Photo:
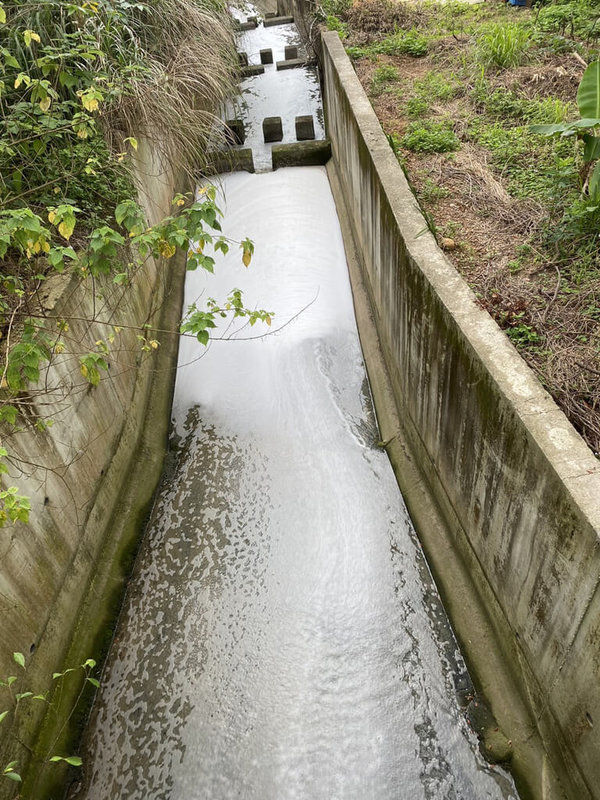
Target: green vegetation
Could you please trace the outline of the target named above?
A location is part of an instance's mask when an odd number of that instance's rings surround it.
[[[392,147],[421,203],[431,231],[455,239],[449,255],[481,297],[481,302],[499,322],[594,450],[600,453],[600,333],[597,310],[600,306],[600,254],[596,243],[600,220],[600,104],[588,90],[576,91],[586,64],[598,61],[600,9],[596,0],[543,0],[530,9],[512,7],[498,0],[475,5],[460,2],[415,4],[376,0],[357,0],[351,5],[340,6],[337,11],[347,26],[346,48],[371,96]],[[388,85],[385,102],[380,102],[381,84],[375,77],[382,66],[399,68],[399,78]],[[455,237],[447,232],[455,214],[460,214],[462,227]],[[408,38],[424,45],[419,53],[398,46]],[[595,88],[600,87],[600,68],[588,68],[594,75]],[[592,79],[586,78],[582,85],[592,88]]]
[[[375,70],[372,80],[372,89],[373,93],[378,94],[385,90],[390,85],[388,84],[397,82],[399,78],[399,72],[396,67],[389,65],[382,65]]]
[[[453,130],[451,122],[447,120],[439,122],[427,120],[420,122],[410,123],[406,133],[401,141],[401,145],[416,153],[440,153],[451,152],[460,148],[460,143]]]
[[[22,653],[14,652],[12,661],[18,667],[16,675],[11,675],[0,681],[0,694],[4,708],[0,713],[0,724],[5,728],[12,724],[17,728],[19,719],[27,715],[29,704],[44,704],[52,711],[53,704],[48,691],[40,693],[26,689],[24,685],[26,660]],[[77,680],[79,689],[71,713],[74,713],[86,689],[90,684],[95,690],[99,685],[99,681],[93,676],[97,663],[92,659],[87,659],[84,663],[77,667],[54,673],[52,677],[53,687],[60,691],[65,680]],[[74,767],[81,767],[82,759],[76,755],[59,755],[53,752],[53,747],[45,756],[43,760],[45,764],[54,764],[65,763]],[[4,767],[0,773],[2,777],[11,782],[21,784],[23,781],[18,760],[11,760]]]
[[[530,44],[530,31],[522,25],[504,22],[500,23],[494,23],[482,29],[477,37],[476,52],[478,61],[485,67],[496,67],[504,69],[517,66],[525,61]]]
[[[357,59],[367,57],[374,57],[378,55],[386,55],[390,56],[409,55],[415,57],[420,57],[426,55],[428,50],[428,39],[414,30],[398,31],[374,44],[363,47],[348,47],[347,51],[351,58]]]
[[[12,430],[31,424],[44,431],[53,420],[35,413],[33,399],[52,389],[41,380],[56,356],[66,351],[77,356],[82,377],[96,387],[108,370],[112,345],[119,336],[118,319],[90,353],[74,340],[67,320],[46,320],[37,299],[45,282],[56,273],[79,278],[93,292],[100,277],[127,292],[148,258],[169,260],[179,247],[189,252],[188,267],[213,270],[214,258],[203,250],[206,244],[225,253],[232,243],[222,234],[213,189],[198,200],[180,194],[173,200],[173,214],[150,228],[138,201],[131,170],[141,136],[150,137],[159,161],[175,172],[203,167],[207,140],[214,126],[213,111],[236,86],[236,57],[230,20],[224,6],[213,0],[158,0],[150,4],[103,0],[75,6],[54,0],[6,0],[0,4],[0,258],[0,334],[4,348],[0,356],[0,417],[5,445]],[[184,330],[205,342],[210,319],[224,314],[243,315],[244,308],[228,299],[205,310],[205,318],[189,315]],[[28,519],[29,502],[14,487],[0,491],[0,524]],[[151,353],[160,343],[142,329],[137,336],[142,353]],[[239,243],[245,264],[251,258],[251,242]],[[26,391],[28,397],[26,417],[21,396]],[[1,447],[0,459],[7,458],[7,448]],[[0,460],[0,474],[8,470]]]

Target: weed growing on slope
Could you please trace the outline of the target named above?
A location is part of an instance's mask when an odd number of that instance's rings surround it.
[[[455,151],[460,147],[460,143],[452,128],[452,123],[448,120],[438,122],[430,120],[424,120],[420,122],[410,123],[406,133],[400,142],[402,146],[416,153],[441,153]]]
[[[477,38],[477,60],[486,68],[495,67],[503,69],[517,66],[525,61],[531,44],[531,35],[530,30],[521,25],[513,23],[493,23],[480,32]]]

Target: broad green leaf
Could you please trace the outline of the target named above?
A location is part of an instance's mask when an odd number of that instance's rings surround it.
[[[16,663],[23,668],[25,667],[25,658],[23,654],[19,652],[15,652],[14,654],[13,652],[13,658]]]
[[[100,684],[98,680],[94,678],[88,676],[87,681],[91,684],[96,688],[99,688]]]
[[[48,760],[54,763],[63,761],[73,766],[82,766],[82,760],[80,757],[76,756],[63,757],[59,756],[53,756]]]
[[[589,194],[591,198],[595,201],[600,200],[600,162],[594,168],[591,175],[589,182]]]
[[[595,61],[590,64],[585,71],[578,89],[577,100],[580,114],[582,118],[600,118],[600,61]]]
[[[583,138],[585,144],[583,157],[586,162],[592,161],[600,158],[600,137],[589,134],[585,134]]]
[[[4,773],[7,778],[16,782],[22,782],[22,780],[21,776],[17,773],[13,771],[9,771]]]
[[[568,123],[563,123],[559,124],[538,124],[530,125],[529,128],[531,132],[547,136],[555,135],[567,130],[570,127]]]

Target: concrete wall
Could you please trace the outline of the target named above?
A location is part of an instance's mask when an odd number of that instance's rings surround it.
[[[429,541],[428,553],[446,596],[452,595],[454,578],[439,553],[459,551],[462,568],[489,609],[489,628],[497,645],[504,649],[519,696],[524,731],[515,732],[514,766],[525,794],[538,797],[600,798],[600,547],[600,465],[490,317],[478,307],[472,293],[436,245],[336,33],[323,33],[327,127],[349,224],[405,436],[444,519],[447,541]],[[510,698],[494,697],[495,678],[474,644],[469,605],[465,601],[453,621],[480,682],[490,691],[494,712],[511,734]],[[540,736],[547,755],[534,764],[518,750],[518,743]],[[553,766],[560,782],[547,778]]]
[[[38,395],[34,389],[20,404],[26,416],[53,420],[53,426],[44,431],[31,426],[12,436],[4,430],[3,442],[14,459],[9,482],[31,498],[30,521],[1,530],[0,593],[0,675],[17,674],[11,653],[21,651],[28,657],[24,685],[37,693],[49,689],[53,671],[101,656],[103,632],[117,609],[127,569],[127,556],[135,545],[145,513],[159,479],[166,442],[178,336],[156,333],[161,343],[158,353],[143,353],[137,335],[145,322],[162,329],[176,330],[180,317],[185,256],[162,263],[149,260],[126,287],[117,287],[110,278],[84,282],[59,276],[46,284],[43,299],[48,331],[56,331],[57,318],[69,322],[65,353],[55,357],[39,383],[51,391]],[[140,142],[137,169],[141,200],[152,224],[170,212],[175,187],[173,178],[163,174],[146,142]],[[56,737],[56,724],[44,716],[44,704],[37,702],[20,715],[20,727],[11,731],[31,745],[36,730],[40,737],[35,748],[38,761],[73,744]],[[97,387],[90,386],[80,373],[79,354],[95,350],[95,343],[115,333],[114,326],[121,326],[108,354],[109,369]],[[22,769],[28,752],[19,748],[5,720],[0,755],[3,764],[17,758]],[[44,796],[42,769],[36,765],[22,796]],[[13,795],[14,783],[0,781],[0,797]]]

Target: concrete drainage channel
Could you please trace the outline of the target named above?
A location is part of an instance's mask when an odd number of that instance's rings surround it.
[[[377,187],[364,164],[380,148],[376,134],[354,134],[353,112],[361,125],[367,114],[361,96],[351,102],[336,83],[343,69],[332,43],[326,64],[335,170],[318,166],[329,158],[317,77],[290,18],[240,19],[239,50],[246,70],[241,99],[224,112],[232,143],[228,152],[215,155],[216,170],[233,166],[247,171],[219,175],[224,230],[230,237],[255,239],[256,255],[248,272],[238,265],[238,253],[224,256],[213,276],[189,274],[185,302],[204,296],[221,297],[234,285],[243,289],[247,303],[274,310],[274,331],[265,336],[242,326],[223,328],[207,351],[186,341],[181,348],[173,411],[174,453],[130,587],[90,728],[86,783],[77,796],[86,799],[159,797],[267,800],[339,798],[514,799],[518,795],[508,774],[482,759],[480,748],[495,761],[510,760],[513,748],[476,696],[398,488],[385,449],[411,478],[415,470],[388,401],[378,407],[388,441],[377,428],[355,323],[343,241],[329,182],[335,187],[349,254],[359,227],[351,205]],[[358,215],[371,221],[370,235],[357,240],[355,269],[368,249],[380,277],[397,254],[392,248],[377,262],[389,228],[384,195]],[[561,798],[547,759],[532,762],[529,779],[523,779],[531,748],[517,756],[526,797]],[[384,308],[375,279],[355,274],[357,311],[364,318],[367,299]],[[438,535],[433,516],[415,508],[425,540]],[[376,377],[381,354],[367,352],[377,395],[385,382]],[[360,329],[368,352],[386,324],[375,315],[374,337]],[[401,396],[416,377],[386,391]],[[409,490],[411,507],[424,484]],[[485,734],[480,746],[471,728]],[[420,304],[424,319],[432,301]],[[276,169],[297,163],[316,166]],[[455,608],[457,595],[444,591]],[[478,675],[489,687],[489,671]]]
[[[524,799],[597,798],[598,667],[593,655],[599,635],[599,465],[437,249],[336,35],[324,35],[323,62],[327,101],[327,140],[317,76],[290,18],[240,19],[239,50],[245,73],[241,97],[224,112],[231,146],[214,157],[219,176],[225,231],[235,239],[250,235],[257,245],[252,267],[241,274],[236,255],[225,256],[214,276],[188,276],[187,300],[221,295],[236,284],[248,302],[274,310],[275,331],[267,336],[230,327],[205,351],[182,345],[173,414],[175,452],[127,598],[89,734],[88,774],[81,798],[211,797],[278,798],[517,798],[509,776],[481,759],[480,746],[495,761],[511,760]],[[479,684],[485,687],[500,727],[476,696],[384,452],[389,455]],[[363,345],[381,427],[377,429],[357,335],[338,214],[342,225]],[[468,725],[485,735],[479,746]]]
[[[319,83],[315,59],[308,56],[291,17],[271,15],[259,23],[256,17],[244,18],[238,21],[238,45],[242,76],[240,96],[225,110],[224,116],[226,135],[230,143],[229,149],[214,154],[213,169],[218,173],[234,169],[262,172],[287,166],[325,165],[331,155],[330,144],[325,135]],[[251,141],[252,147],[245,146]]]

